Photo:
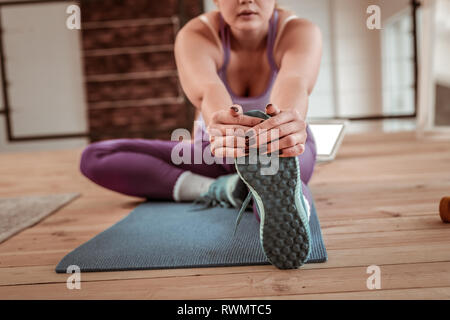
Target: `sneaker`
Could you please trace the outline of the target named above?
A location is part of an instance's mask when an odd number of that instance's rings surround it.
[[[273,175],[261,175],[261,169],[268,167],[268,164],[262,164],[259,158],[249,161],[252,154],[244,157],[244,161],[235,159],[235,166],[238,174],[249,189],[255,203],[260,219],[260,242],[267,259],[275,266],[280,269],[295,269],[303,265],[309,257],[311,245],[311,238],[309,224],[308,209],[302,191],[300,176],[300,169],[298,157],[279,157],[279,170]],[[258,110],[244,113],[266,119],[270,118],[270,116]],[[243,202],[248,204],[249,197]],[[239,215],[236,225],[240,222]]]
[[[248,194],[248,190],[246,186],[240,178],[238,174],[234,174],[224,175],[217,178],[210,186],[207,192],[202,194],[201,196],[194,201],[194,204],[203,204],[205,209],[208,208],[217,206],[230,208],[232,207],[237,208],[241,208],[245,199]]]
[[[307,212],[308,220],[310,220],[310,216],[311,210],[308,199],[306,198],[304,194],[303,193],[304,204],[305,202]],[[256,218],[257,218],[258,222],[260,222],[260,219],[259,214],[256,207],[256,203],[255,206],[253,208],[254,213]]]

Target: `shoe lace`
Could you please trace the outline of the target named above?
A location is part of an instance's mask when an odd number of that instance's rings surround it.
[[[212,207],[219,207],[230,208],[233,206],[229,202],[221,200],[218,196],[217,188],[216,185],[212,184],[207,192],[204,193],[199,197],[193,201],[194,206],[200,204],[201,207],[193,209],[189,211],[199,211],[208,209]],[[252,197],[252,193],[249,191],[238,213],[235,225],[233,236],[235,236],[236,232],[244,213],[245,212]]]
[[[218,207],[216,206],[227,208],[231,208],[232,206],[228,201],[224,201],[220,196],[220,193],[216,184],[217,183],[212,183],[208,190],[208,191],[202,194],[196,199],[193,202],[194,205],[199,205],[197,204],[203,205],[199,208],[197,208],[190,211],[196,211],[205,210],[212,207]]]
[[[236,220],[235,225],[233,236],[235,236],[237,229],[238,225],[239,225],[243,215],[252,197],[252,196],[251,192],[249,192],[242,205],[240,209]]]

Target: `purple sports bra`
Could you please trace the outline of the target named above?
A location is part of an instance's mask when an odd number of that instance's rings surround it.
[[[224,49],[224,61],[222,67],[218,70],[218,74],[225,86],[233,102],[242,106],[244,112],[257,109],[265,112],[265,108],[269,101],[272,87],[278,73],[278,69],[273,56],[274,45],[277,31],[278,17],[278,10],[274,10],[272,17],[269,22],[269,27],[267,41],[267,57],[271,70],[269,82],[267,87],[263,93],[254,97],[244,97],[235,95],[232,91],[227,81],[226,72],[230,57],[230,33],[229,26],[225,24],[225,22],[221,14],[219,12],[220,20],[220,34],[222,45]],[[195,141],[202,140],[209,140],[209,135],[207,134],[205,124],[201,115],[201,113],[197,120],[199,125],[195,133]]]

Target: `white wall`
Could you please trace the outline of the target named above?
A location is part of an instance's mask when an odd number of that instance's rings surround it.
[[[7,76],[12,130],[15,137],[80,133],[87,131],[87,120],[80,43],[80,30],[67,30],[66,23],[67,16],[66,8],[74,3],[66,2],[1,6],[1,13],[6,72]],[[87,145],[87,138],[82,138],[10,142],[6,141],[5,114],[0,114],[0,152],[11,151],[65,148]]]
[[[383,113],[388,114],[410,114],[414,112],[414,54],[412,36],[413,28],[410,3],[405,0],[388,1],[384,0],[379,1],[383,11],[382,19],[383,23],[383,28],[381,32],[382,38],[383,96]]]
[[[435,131],[448,133],[450,128],[447,126],[436,126],[435,122],[436,84],[450,86],[450,65],[448,61],[448,54],[450,50],[450,0],[423,0],[420,12],[419,19],[420,24],[419,33],[420,46],[419,47],[419,99],[417,123],[418,135],[422,136]]]
[[[387,20],[402,12],[406,10],[411,11],[410,0],[376,0],[374,4],[375,4],[379,5],[382,9],[382,22],[386,22],[386,20]]]
[[[449,56],[450,52],[450,0],[437,0],[435,28],[436,32],[435,34],[434,63],[434,70],[436,82],[450,87],[450,60]]]
[[[340,116],[356,116],[375,115],[380,114],[382,110],[381,77],[381,55],[380,30],[368,30],[366,22],[369,15],[366,12],[368,6],[375,3],[368,0],[330,0],[332,5],[332,10],[334,17],[332,26],[335,45],[337,87],[339,97],[337,115]]]
[[[335,109],[337,96],[334,83],[335,79],[333,77],[336,65],[332,45],[332,33],[330,4],[329,0],[302,1],[294,0],[281,0],[277,2],[284,8],[294,11],[298,17],[307,19],[315,23],[321,29],[323,40],[323,52],[320,70],[315,87],[309,99],[308,118],[323,117],[333,117],[335,114]]]
[[[358,116],[376,115],[382,113],[381,46],[380,30],[369,30],[366,25],[368,15],[366,11],[368,6],[377,2],[369,0],[331,0],[309,1],[283,0],[279,3],[288,7],[297,13],[298,17],[303,17],[316,23],[322,31],[324,44],[323,57],[318,83],[310,99],[309,117]]]

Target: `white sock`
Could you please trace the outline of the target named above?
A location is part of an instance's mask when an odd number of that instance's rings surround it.
[[[192,201],[198,198],[202,193],[207,192],[210,186],[215,180],[215,179],[193,173],[189,171],[185,171],[180,175],[175,184],[173,191],[173,197],[176,202],[187,201]]]
[[[304,194],[303,197],[303,198],[306,205],[307,206],[307,210],[308,220],[310,219],[310,205],[308,200],[305,196]]]

